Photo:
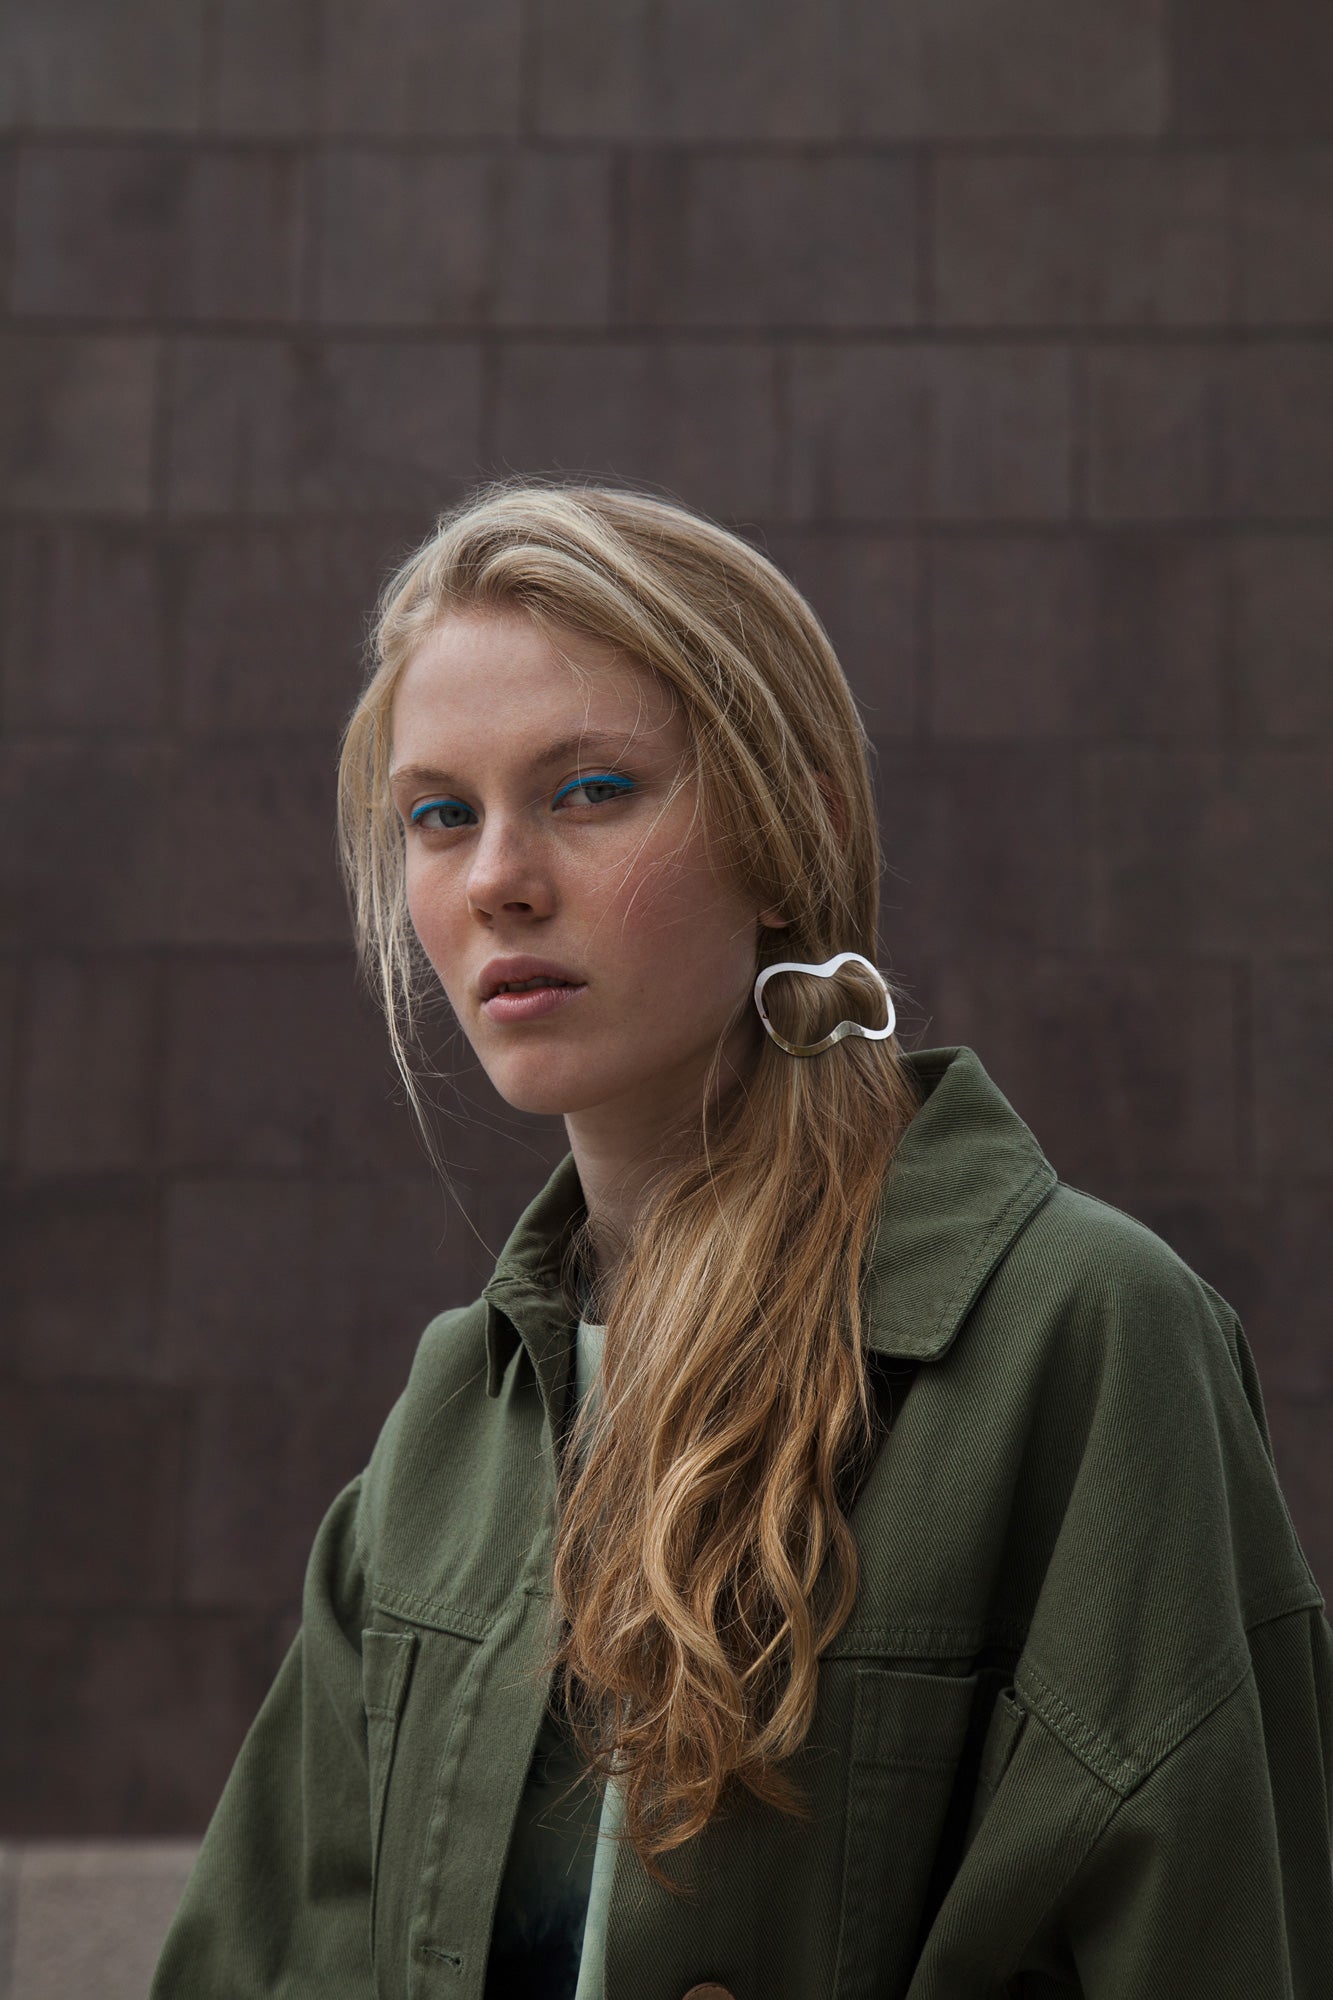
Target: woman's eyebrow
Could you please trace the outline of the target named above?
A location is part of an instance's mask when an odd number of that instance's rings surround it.
[[[546,747],[529,759],[528,768],[536,771],[571,757],[584,756],[589,752],[600,755],[609,751],[623,755],[633,738],[624,732],[598,731],[582,731]],[[395,788],[406,785],[441,785],[457,782],[447,771],[435,766],[411,764],[394,769],[390,776],[390,782]]]

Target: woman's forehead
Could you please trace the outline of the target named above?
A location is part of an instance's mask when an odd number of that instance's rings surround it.
[[[599,638],[563,629],[548,630],[522,612],[455,613],[440,621],[413,651],[400,676],[391,708],[395,762],[418,762],[446,744],[483,750],[502,745],[508,754],[606,754],[636,744],[643,748],[680,750],[687,736],[680,702],[659,676]]]

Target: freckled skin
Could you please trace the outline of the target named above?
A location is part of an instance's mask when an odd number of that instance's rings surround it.
[[[617,1186],[634,1161],[648,1161],[664,1124],[701,1097],[707,1066],[728,1016],[753,988],[761,922],[781,923],[778,912],[761,913],[710,868],[694,813],[695,785],[681,770],[689,742],[683,716],[657,678],[597,640],[568,632],[557,646],[522,612],[450,614],[417,648],[400,679],[392,711],[393,769],[417,764],[449,772],[448,785],[395,784],[396,805],[407,826],[407,894],[413,926],[469,1041],[498,1092],[518,1110],[563,1115],[585,1185]],[[518,952],[550,957],[587,983],[587,992],[540,1020],[492,1023],[481,1009],[477,976],[489,958]],[[542,770],[534,765],[539,751],[579,730],[612,732],[617,742]],[[751,1006],[726,1048],[732,1075],[748,1073],[762,1040],[762,1026]],[[630,793],[560,792],[573,780],[606,772],[634,779]],[[427,832],[410,825],[413,808],[438,799],[456,800],[471,812],[434,815]]]

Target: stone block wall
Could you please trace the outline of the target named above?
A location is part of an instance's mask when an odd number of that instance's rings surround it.
[[[598,472],[662,486],[760,540],[810,594],[838,644],[874,735],[888,866],[882,929],[910,1045],[971,1042],[1066,1176],[1154,1225],[1240,1309],[1259,1359],[1286,1492],[1316,1572],[1333,1584],[1330,1472],[1333,996],[1333,14],[1300,0],[894,0],[119,0],[15,0],[0,16],[0,1155],[5,1203],[0,1416],[0,1830],[16,1838],[196,1835],[291,1633],[308,1537],[333,1493],[361,1464],[432,1312],[475,1295],[516,1213],[564,1150],[561,1126],[510,1115],[458,1049],[451,1196],[433,1186],[352,963],[332,844],[334,758],[378,584],[443,506],[490,472]]]

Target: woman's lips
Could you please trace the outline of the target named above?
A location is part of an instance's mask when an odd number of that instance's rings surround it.
[[[504,1023],[516,1022],[539,1018],[555,1012],[586,990],[586,984],[548,985],[527,991],[498,993],[483,1003],[482,1010],[491,1020]]]

